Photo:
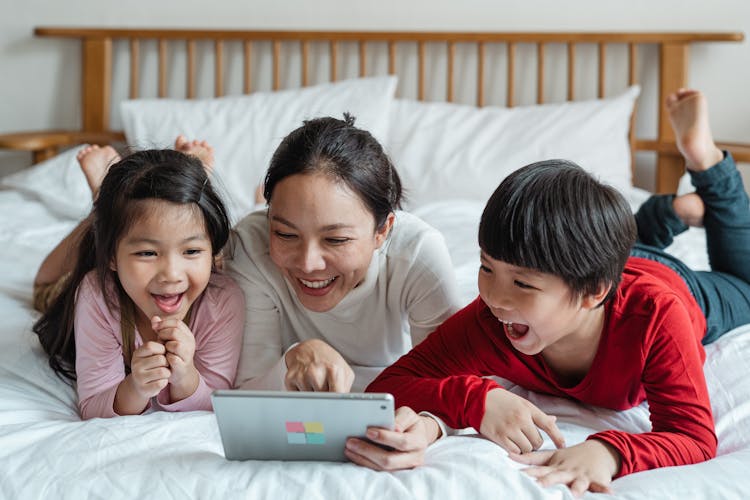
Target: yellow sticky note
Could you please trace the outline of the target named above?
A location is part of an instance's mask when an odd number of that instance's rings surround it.
[[[322,422],[304,422],[304,428],[306,433],[323,433],[323,426]]]

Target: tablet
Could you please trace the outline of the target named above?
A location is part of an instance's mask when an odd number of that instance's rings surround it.
[[[347,461],[344,454],[345,442],[348,437],[364,437],[367,427],[372,426],[394,429],[394,400],[391,394],[376,393],[279,392],[275,391],[218,390],[211,395],[226,458],[230,460],[298,460]]]

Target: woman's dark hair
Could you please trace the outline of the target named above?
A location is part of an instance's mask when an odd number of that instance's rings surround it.
[[[576,164],[563,160],[548,160],[528,165],[514,172],[503,181],[490,198],[482,214],[479,230],[479,245],[484,252],[494,259],[556,276],[562,279],[577,296],[596,294],[602,285],[612,285],[604,303],[614,294],[630,251],[636,239],[635,219],[627,202],[617,190],[598,181]]]
[[[76,265],[61,292],[32,328],[49,358],[49,364],[57,374],[75,380],[75,354],[74,319],[77,290],[84,277],[93,270],[108,307],[112,310],[122,310],[124,301],[130,301],[110,265],[115,256],[119,241],[149,209],[140,200],[160,200],[183,205],[201,211],[214,256],[223,248],[229,236],[230,224],[224,204],[213,188],[207,173],[199,159],[173,150],[147,150],[130,154],[110,167],[103,181],[86,228],[79,243]],[[113,283],[118,294],[114,297],[108,292]]]
[[[401,181],[392,163],[377,140],[368,132],[354,126],[354,117],[346,113],[343,120],[327,117],[304,121],[302,126],[294,130],[283,139],[273,155],[265,178],[264,197],[270,204],[273,192],[278,182],[291,175],[321,172],[342,181],[361,198],[374,217],[376,228],[381,228],[389,214],[401,206],[402,190]]]

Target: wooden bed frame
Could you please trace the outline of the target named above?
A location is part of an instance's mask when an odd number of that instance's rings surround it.
[[[648,45],[656,46],[659,60],[658,83],[657,137],[639,139],[634,132],[635,119],[631,121],[631,146],[633,151],[650,151],[656,153],[656,192],[673,192],[683,171],[683,163],[674,145],[674,137],[663,107],[665,95],[678,88],[688,86],[687,73],[691,44],[701,42],[738,42],[744,39],[743,33],[509,33],[264,31],[60,28],[38,27],[35,36],[75,38],[82,42],[82,126],[80,130],[29,132],[0,135],[0,148],[31,151],[36,162],[56,154],[62,148],[85,142],[105,143],[123,141],[123,133],[110,127],[113,73],[113,41],[126,41],[129,53],[129,98],[139,97],[139,82],[142,69],[141,42],[155,40],[158,52],[158,97],[166,97],[169,82],[167,53],[169,44],[186,43],[186,95],[179,97],[196,98],[196,43],[213,44],[214,96],[225,94],[225,43],[241,43],[243,58],[243,93],[253,92],[252,61],[262,49],[271,51],[271,83],[274,90],[286,87],[281,68],[288,66],[281,48],[291,44],[299,47],[301,86],[310,84],[310,46],[325,44],[329,62],[329,81],[337,80],[342,46],[356,46],[359,76],[376,74],[368,60],[368,46],[376,44],[386,47],[387,73],[398,74],[397,51],[406,45],[416,45],[416,96],[422,101],[426,95],[426,46],[440,45],[445,48],[446,101],[453,102],[456,94],[456,46],[473,46],[476,53],[476,105],[486,104],[486,87],[487,47],[504,46],[507,76],[505,106],[516,105],[518,55],[517,46],[535,46],[536,86],[536,103],[545,103],[545,49],[553,43],[566,46],[567,70],[563,84],[567,89],[567,100],[575,100],[577,47],[587,44],[596,46],[598,61],[596,88],[599,97],[605,97],[607,46],[614,44],[627,46],[627,77],[629,85],[639,82],[638,67],[639,48]],[[733,153],[738,161],[750,161],[750,144],[721,144]]]

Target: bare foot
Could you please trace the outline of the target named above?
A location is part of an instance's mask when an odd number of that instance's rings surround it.
[[[684,195],[675,197],[673,201],[673,208],[676,214],[686,225],[694,227],[703,227],[703,219],[705,212],[705,207],[704,203],[698,194],[694,193],[690,193]]]
[[[196,140],[188,141],[183,135],[179,135],[176,139],[174,145],[174,149],[183,153],[197,157],[203,164],[207,172],[210,173],[213,171],[214,163],[214,152],[213,147],[208,144],[205,140],[201,141]]]
[[[691,89],[679,89],[678,91],[668,96],[665,103],[673,130],[674,130],[677,146],[686,161],[686,167],[690,170],[706,170],[723,159],[723,152],[718,149],[713,140],[709,124],[707,100],[701,92]]]
[[[88,145],[82,149],[77,153],[76,158],[83,172],[92,193],[92,198],[96,199],[103,179],[111,165],[119,161],[121,157],[113,147],[109,146]]]

